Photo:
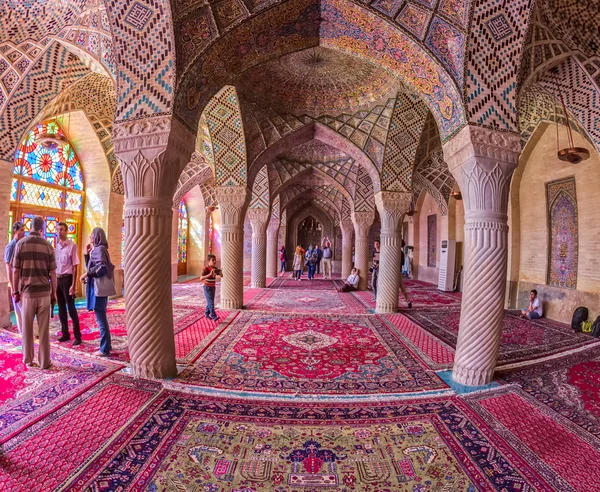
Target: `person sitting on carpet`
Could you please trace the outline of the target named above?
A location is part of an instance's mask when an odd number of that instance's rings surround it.
[[[205,317],[214,321],[219,319],[215,311],[214,303],[216,288],[216,276],[222,276],[221,270],[216,267],[216,256],[210,253],[207,257],[207,265],[201,273],[200,281],[202,281],[204,285],[204,291],[206,302]]]
[[[349,292],[357,290],[360,278],[357,268],[353,268],[343,287],[339,288],[337,292]]]
[[[530,300],[529,305],[527,309],[521,311],[521,317],[526,318],[532,320],[541,318],[543,313],[542,308],[541,302],[537,296],[537,290],[533,289],[530,293]]]
[[[294,277],[295,280],[300,281],[302,272],[304,268],[304,255],[302,247],[298,245],[295,252],[294,257],[293,263]]]

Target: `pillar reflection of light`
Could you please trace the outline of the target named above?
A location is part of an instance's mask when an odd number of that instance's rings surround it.
[[[220,237],[220,224],[214,224],[214,239],[220,244],[221,244]]]
[[[190,218],[190,227],[189,232],[193,242],[196,244],[202,244],[204,237],[204,233],[202,224],[194,218]]]
[[[86,219],[91,228],[103,226],[104,214],[104,210],[102,202],[94,190],[88,188],[86,191],[86,204],[85,211]]]

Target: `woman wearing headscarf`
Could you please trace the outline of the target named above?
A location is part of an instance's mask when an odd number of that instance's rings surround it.
[[[81,281],[91,283],[93,287],[91,290],[94,294],[93,299],[93,307],[97,323],[100,330],[100,349],[97,355],[108,356],[111,350],[111,339],[107,316],[107,309],[108,297],[115,293],[113,284],[114,266],[110,259],[105,231],[98,227],[93,229],[91,236],[93,247],[89,253],[85,255],[87,270],[81,277]],[[90,306],[88,298],[88,309]]]

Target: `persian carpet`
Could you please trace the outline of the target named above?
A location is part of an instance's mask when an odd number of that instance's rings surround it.
[[[252,310],[272,312],[301,313],[364,314],[370,313],[355,297],[347,293],[330,292],[323,290],[280,290],[266,289],[249,304],[245,307]]]
[[[536,463],[536,467],[547,482],[553,485],[554,490],[566,491],[570,490],[597,491],[600,483],[600,440],[543,405],[517,388],[506,387],[498,390],[470,395],[465,398],[480,416],[529,463]]]
[[[213,321],[202,315],[199,319],[175,334],[175,345],[177,362],[181,364],[188,363],[194,360],[203,349],[210,344],[215,337],[237,316],[238,312],[223,311],[219,311],[220,321]]]
[[[537,400],[597,437],[600,438],[600,347],[596,347],[560,358],[540,363],[527,368],[499,373],[501,380],[508,383],[516,383],[526,392]]]
[[[441,370],[450,369],[454,362],[454,349],[448,346],[419,326],[401,314],[393,314],[389,315],[379,315],[388,326],[391,326],[392,332],[399,335],[402,341],[431,368],[435,370]]]
[[[538,320],[529,320],[521,319],[516,312],[505,311],[504,323],[498,359],[498,365],[505,365],[537,359],[587,345],[600,344],[597,340],[586,334],[574,332],[570,327],[543,318]],[[447,309],[431,309],[407,310],[402,313],[451,347],[455,348],[459,328],[460,308],[449,308]]]
[[[107,378],[7,442],[3,446],[3,452],[0,456],[0,489],[14,491],[49,491],[59,487],[82,465],[120,431],[123,426],[149,401],[160,391],[161,387],[159,383],[128,378],[116,374]]]
[[[177,490],[257,492],[262,490],[278,492],[328,490],[332,492],[361,491],[400,492],[433,490],[446,491],[501,490],[511,492],[554,490],[529,463],[523,460],[463,402],[457,398],[404,401],[398,404],[378,403],[343,404],[254,402],[217,399],[164,391],[134,418],[134,422],[118,435],[108,448],[83,467],[64,490],[91,490],[102,492],[117,490],[173,491]]]
[[[56,347],[51,348],[51,369],[27,368],[22,362],[21,341],[19,336],[0,329],[0,443],[5,441],[91,387],[110,374],[122,367],[105,360],[101,361],[95,359],[87,358],[82,354],[74,354]]]
[[[245,288],[243,292],[243,304],[246,305],[249,303],[258,295],[264,290],[260,288]]]
[[[454,293],[442,292],[434,288],[427,288],[423,287],[417,288],[411,288],[407,287],[407,292],[412,303],[413,309],[418,308],[433,308],[460,307],[461,303],[461,298],[460,294]],[[365,306],[371,309],[375,309],[376,303],[373,299],[373,291],[356,291],[351,293],[358,298]],[[399,294],[399,306],[406,309],[407,303],[401,292]]]
[[[270,288],[275,289],[286,289],[309,290],[333,290],[344,284],[339,280],[327,280],[319,279],[309,280],[305,277],[300,281],[289,278],[286,274],[286,276],[279,277],[271,283]]]
[[[440,378],[415,356],[387,329],[380,319],[361,316],[322,316],[270,314],[242,312],[193,365],[185,369],[176,379],[179,383],[230,390],[275,393],[336,394],[376,394],[403,393],[447,388]]]

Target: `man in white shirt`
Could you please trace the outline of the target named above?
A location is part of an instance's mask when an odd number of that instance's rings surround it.
[[[61,221],[58,225],[58,230],[59,240],[56,247],[57,279],[57,294],[58,312],[61,325],[62,336],[57,341],[62,342],[70,340],[70,335],[68,329],[68,324],[67,309],[73,323],[74,346],[81,345],[81,336],[79,320],[75,304],[75,293],[77,278],[77,268],[80,263],[76,244],[67,238],[67,224]]]
[[[542,317],[542,306],[540,301],[537,295],[537,290],[533,289],[530,293],[530,302],[528,308],[525,310],[521,311],[521,317],[531,319],[538,319]]]

